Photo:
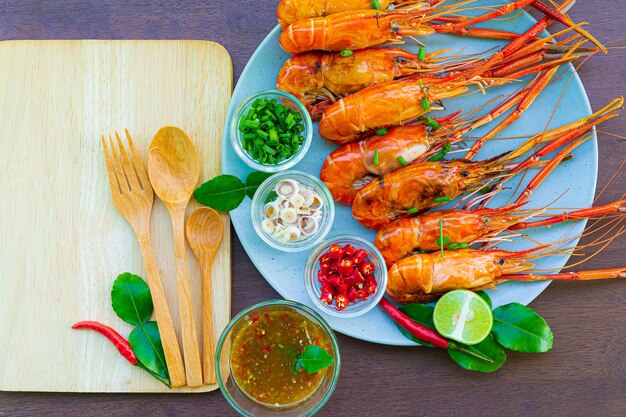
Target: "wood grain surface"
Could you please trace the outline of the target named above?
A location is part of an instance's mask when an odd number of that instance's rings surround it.
[[[193,138],[194,156],[198,161],[187,184],[185,205],[178,203],[180,246],[175,252],[171,221],[162,201],[155,201],[151,218],[139,222],[150,228],[155,258],[179,342],[186,347],[183,331],[186,327],[190,346],[195,340],[196,385],[186,364],[188,386],[202,386],[198,340],[200,326],[186,325],[178,308],[188,316],[201,317],[201,281],[199,265],[189,248],[185,248],[183,220],[186,204],[199,178],[203,182],[221,172],[221,138],[231,86],[232,68],[227,52],[214,42],[198,41],[0,41],[0,90],[5,93],[0,99],[0,165],[4,171],[0,183],[6,197],[0,199],[0,228],[5,236],[0,241],[0,285],[0,338],[4,338],[0,355],[0,389],[22,391],[115,392],[170,392],[168,388],[140,369],[121,362],[117,353],[95,332],[76,332],[70,326],[79,320],[96,320],[108,324],[127,336],[133,328],[118,318],[111,307],[110,290],[117,274],[131,272],[146,277],[139,245],[130,226],[114,207],[100,137],[128,128],[145,165],[151,140],[162,125],[176,124]],[[216,257],[214,289],[215,336],[219,334],[230,319],[230,245],[228,233]],[[184,297],[177,290],[177,272],[188,268],[174,257],[188,256],[190,289]],[[217,388],[215,383],[197,389],[205,392]],[[198,206],[196,202],[189,207],[189,213]],[[145,238],[144,226],[137,230]]]
[[[441,351],[381,346],[339,335],[343,371],[336,391],[319,416],[443,416],[447,417],[570,416],[622,417],[626,415],[626,306],[626,281],[595,283],[554,283],[532,305],[550,324],[555,334],[555,348],[542,356],[509,352],[507,364],[495,375],[464,372]],[[68,1],[0,0],[0,39],[54,38],[177,39],[207,39],[219,42],[227,48],[233,59],[236,77],[260,42],[275,24],[274,11],[277,1],[239,0],[231,2],[213,2],[197,0],[151,1],[126,0]],[[218,391],[208,394],[172,396],[158,395],[97,395],[0,393],[0,416],[120,416],[139,415],[162,416],[231,416],[236,415]],[[626,92],[626,50],[612,49],[608,56],[595,56],[579,70],[594,109]],[[592,33],[605,42],[624,37],[623,22],[626,18],[626,0],[579,0],[570,13],[576,21],[589,21]],[[233,314],[253,303],[277,297],[277,293],[260,276],[233,234]],[[599,190],[617,170],[626,154],[626,143],[613,137],[600,133],[600,156]],[[624,265],[626,245],[623,238],[588,262],[585,268],[599,268]],[[626,184],[622,173],[597,202],[607,202],[621,197]],[[605,123],[602,130],[617,134],[626,134],[625,115]],[[624,46],[626,41],[620,40],[613,46]]]

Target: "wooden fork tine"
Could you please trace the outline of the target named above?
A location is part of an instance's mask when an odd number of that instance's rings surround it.
[[[118,179],[120,190],[122,194],[130,194],[130,187],[122,166],[112,137],[109,134],[110,149],[113,157],[112,158],[113,166]]]
[[[128,154],[118,132],[116,130],[115,134],[123,166],[125,173],[130,185],[131,191],[140,192],[142,187],[138,178],[135,172],[135,170]]]
[[[105,161],[109,179],[110,187],[113,196],[117,194],[121,193],[121,189],[118,180],[115,170],[113,166],[112,160],[104,135],[102,135],[101,139],[104,152],[105,156]]]
[[[136,148],[133,139],[127,128],[125,132],[134,164],[135,170],[138,176],[142,186],[145,189],[151,186],[141,156]]]

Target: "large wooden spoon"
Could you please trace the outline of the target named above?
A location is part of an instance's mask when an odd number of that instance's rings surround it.
[[[202,346],[203,352],[202,357],[204,384],[215,384],[216,380],[214,363],[215,357],[213,336],[212,313],[213,315],[211,270],[214,259],[223,237],[223,223],[219,214],[214,209],[203,207],[193,212],[187,220],[186,227],[187,240],[200,264],[202,275]]]
[[[197,387],[202,385],[202,374],[200,356],[193,310],[187,261],[184,229],[185,213],[187,206],[199,179],[200,163],[196,149],[187,134],[177,127],[168,126],[159,130],[150,144],[148,156],[148,174],[155,192],[165,205],[170,215],[173,228],[174,244],[176,263],[177,287],[187,385],[191,387]]]

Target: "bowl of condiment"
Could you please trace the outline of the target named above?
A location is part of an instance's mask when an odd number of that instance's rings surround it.
[[[349,235],[339,235],[320,243],[311,253],[306,264],[304,276],[306,290],[317,309],[322,312],[336,317],[351,318],[363,315],[375,307],[384,295],[386,289],[388,277],[384,259],[378,249],[371,243],[357,236]]]
[[[255,170],[266,172],[279,172],[290,168],[297,164],[305,156],[312,142],[312,123],[310,115],[304,106],[294,95],[278,90],[265,90],[252,95],[241,102],[235,110],[230,122],[230,138],[233,149],[243,162]]]
[[[244,416],[312,416],[329,400],[339,379],[340,359],[337,341],[332,330],[320,315],[302,304],[284,300],[272,300],[253,305],[241,312],[227,325],[217,344],[216,365],[216,376],[222,393],[233,408]],[[310,366],[315,362],[318,366]]]
[[[258,235],[270,246],[283,251],[292,252],[304,250],[314,246],[326,237],[332,226],[335,212],[334,202],[328,189],[317,177],[304,172],[291,170],[273,175],[264,181],[255,192],[251,206],[251,214],[253,226]]]

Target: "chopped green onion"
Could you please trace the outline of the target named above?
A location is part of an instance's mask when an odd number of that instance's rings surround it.
[[[469,244],[467,243],[459,243],[457,244],[459,249],[469,248]]]
[[[372,7],[377,10],[380,10],[381,8],[381,6],[379,0],[371,0]]]
[[[348,49],[345,49],[340,52],[340,56],[345,57],[351,56],[353,55],[353,51]]]
[[[424,92],[424,88],[423,83],[421,78],[417,81],[419,81],[420,90],[423,92]]]
[[[412,208],[411,208],[406,212],[409,214],[413,214],[418,212],[418,209],[414,207]]]
[[[443,221],[441,218],[439,221],[439,225],[440,237],[439,239],[442,243],[444,238],[443,233]],[[439,245],[441,249],[441,259],[443,262],[444,258],[444,250],[443,245]]]
[[[276,99],[270,99],[266,98],[259,98],[254,101],[246,114],[242,115],[239,122],[238,129],[241,133],[241,148],[247,152],[254,160],[262,164],[278,164],[281,160],[290,158],[295,155],[305,139],[302,134],[305,130],[302,120],[302,115],[294,110],[282,104]]]
[[[430,162],[436,162],[440,161],[444,159],[444,157],[443,153],[440,152],[436,154],[427,160]]]
[[[425,48],[420,46],[419,49],[417,56],[417,59],[420,61],[424,61],[426,57],[426,50]]]
[[[486,186],[482,188],[481,188],[479,192],[482,194],[486,194],[490,192],[490,187]]]
[[[278,345],[280,349],[284,349],[284,345],[279,343]]]
[[[376,135],[380,136],[385,135],[389,132],[388,131],[386,128],[382,128],[375,131]]]
[[[451,149],[451,144],[450,142],[446,142],[443,146],[441,151],[444,155],[444,156],[448,154]]]
[[[435,130],[439,129],[440,128],[440,124],[437,121],[430,117],[426,117],[426,121],[423,123],[431,127]]]
[[[427,98],[425,96],[421,98],[420,102],[422,109],[426,112],[430,110],[430,104]]]
[[[399,156],[398,158],[397,156],[397,161],[404,167],[408,166],[408,164],[404,157],[403,156]]]
[[[379,161],[379,151],[377,150],[374,151],[373,161],[374,165],[378,165]]]
[[[449,250],[454,250],[459,249],[459,244],[455,243],[452,243],[447,246],[448,251]]]
[[[426,250],[420,249],[418,251],[419,254],[425,254],[428,252],[424,251]]]
[[[450,197],[445,196],[443,197],[438,197],[434,199],[434,202],[438,203],[442,203],[449,202],[451,200]]]
[[[442,236],[444,237],[437,238],[435,241],[437,245],[441,247],[445,247],[451,243],[451,240],[449,236]]]

